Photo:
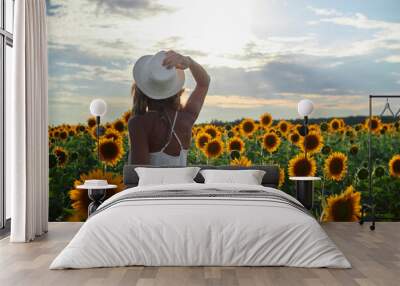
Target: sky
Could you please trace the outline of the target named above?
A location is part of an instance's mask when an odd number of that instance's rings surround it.
[[[310,98],[316,106],[311,117],[334,117],[368,114],[368,94],[400,94],[400,7],[400,0],[343,0],[339,1],[273,0],[249,0],[245,1],[225,0],[152,0],[47,0],[49,56],[49,115],[51,124],[84,122],[90,116],[89,107],[91,99],[102,98],[107,102],[109,108],[104,120],[113,120],[132,107],[130,92],[133,65],[140,56],[171,49],[191,57],[206,68],[211,78],[211,86],[198,122],[208,122],[214,119],[229,121],[246,117],[257,119],[264,112],[269,112],[276,118],[298,118],[297,104],[301,99]],[[186,70],[185,99],[189,96],[195,85],[190,73]],[[400,107],[400,100],[392,100],[391,105],[395,113]],[[379,113],[385,102],[377,102],[374,112]]]

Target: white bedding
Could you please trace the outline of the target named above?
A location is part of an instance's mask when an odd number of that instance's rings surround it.
[[[89,218],[72,240],[51,264],[50,269],[106,267],[134,265],[157,266],[276,266],[349,268],[350,264],[314,218],[289,204],[255,198],[210,197],[155,198],[115,202],[138,192],[154,191],[183,190],[205,192],[209,189],[215,189],[219,191],[260,190],[273,195],[278,195],[298,203],[294,198],[278,190],[260,186],[232,184],[193,184],[135,187],[116,194],[101,205],[98,213]]]

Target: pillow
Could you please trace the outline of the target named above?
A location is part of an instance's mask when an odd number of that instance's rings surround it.
[[[206,184],[211,183],[233,183],[240,184],[261,185],[265,172],[266,171],[258,170],[217,170],[207,169],[200,172],[204,179]]]
[[[173,184],[195,183],[194,179],[201,168],[197,167],[193,167],[171,168],[154,168],[138,167],[134,169],[138,175],[139,179],[138,186],[158,185]]]

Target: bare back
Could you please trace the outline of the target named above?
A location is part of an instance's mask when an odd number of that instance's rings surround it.
[[[171,133],[171,126],[174,115],[174,111],[168,111],[161,115],[159,112],[154,112],[150,111],[143,115],[143,127],[147,130],[147,134],[149,145],[149,153],[159,152],[168,142],[169,137]],[[183,111],[178,111],[177,117],[174,130],[182,144],[183,149],[189,149],[190,145],[193,124],[191,115],[189,115]],[[181,148],[175,137],[173,137],[165,149],[165,153],[174,156],[179,155]]]

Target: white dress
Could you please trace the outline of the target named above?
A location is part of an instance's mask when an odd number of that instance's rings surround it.
[[[187,165],[187,160],[188,150],[183,148],[182,144],[178,136],[174,130],[178,113],[176,111],[174,118],[171,129],[171,132],[168,140],[164,146],[161,150],[157,152],[153,152],[149,153],[150,158],[149,159],[150,165],[155,166],[183,166],[183,167]],[[180,147],[180,152],[178,156],[173,156],[165,153],[164,151],[170,143],[174,136]]]

